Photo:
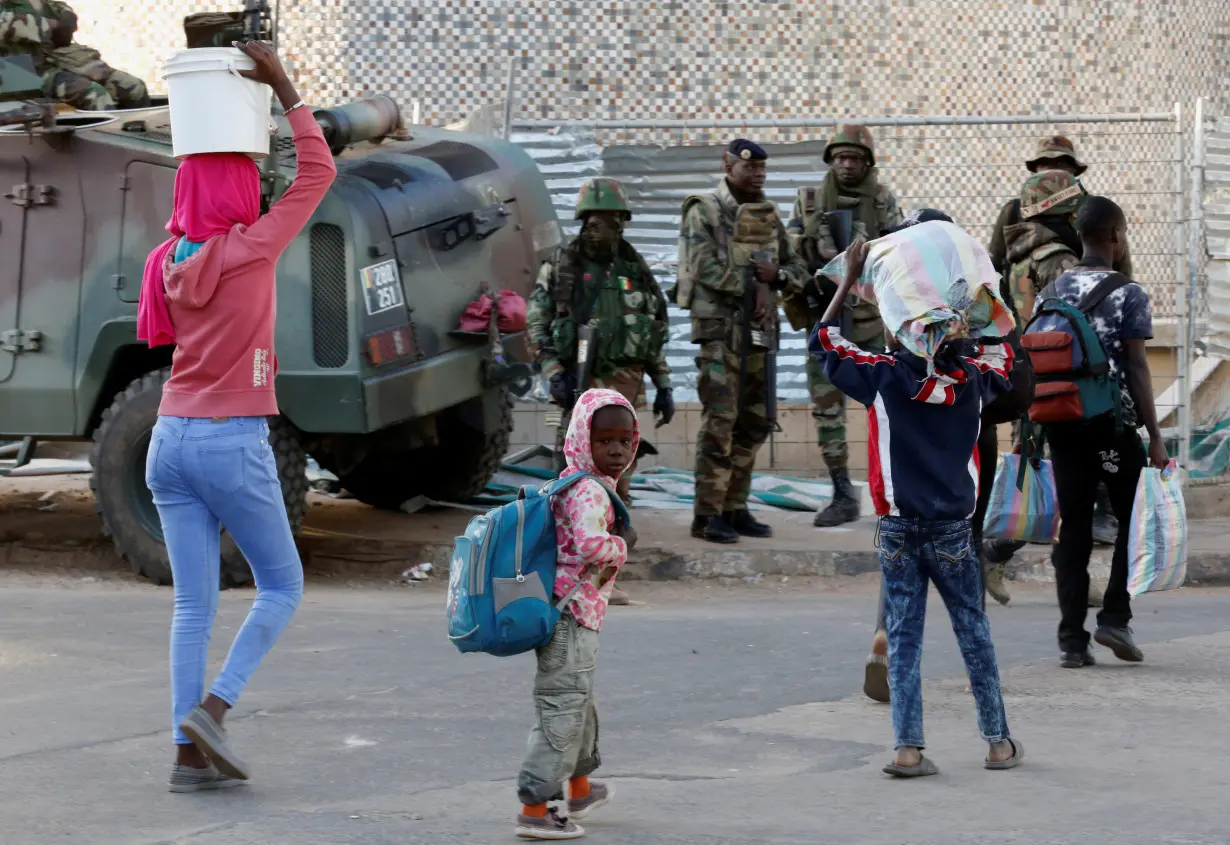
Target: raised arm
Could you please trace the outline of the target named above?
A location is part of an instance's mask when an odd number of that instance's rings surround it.
[[[261,41],[235,45],[256,62],[256,69],[239,72],[247,78],[270,85],[287,114],[292,129],[297,158],[297,168],[294,182],[266,214],[247,230],[244,239],[256,256],[275,261],[306,224],[327,192],[336,174],[336,166],[316,120],[305,106],[273,50]]]
[[[977,374],[980,390],[985,404],[1001,393],[1008,391],[1011,387],[1010,375],[1013,365],[1014,352],[1009,344],[1000,344],[980,345],[978,357],[966,358],[967,362],[973,366]]]

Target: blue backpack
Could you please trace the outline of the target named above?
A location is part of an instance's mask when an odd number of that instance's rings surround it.
[[[1033,401],[1029,409],[1029,421],[1036,423],[1057,423],[1089,420],[1111,412],[1118,424],[1121,418],[1121,389],[1117,380],[1111,376],[1108,356],[1089,320],[1089,314],[1109,295],[1130,282],[1124,275],[1112,273],[1103,279],[1075,306],[1056,296],[1053,286],[1049,285],[1038,295],[1041,302],[1023,334],[1021,342],[1030,359],[1036,379]]]
[[[497,656],[514,655],[544,646],[552,637],[561,612],[576,590],[553,602],[557,555],[557,533],[550,499],[589,474],[579,473],[551,481],[539,490],[529,486],[521,488],[517,500],[471,519],[463,536],[456,537],[450,564],[449,586],[446,606],[449,638],[462,653],[483,652]],[[630,525],[629,512],[616,494],[610,493],[617,524]]]

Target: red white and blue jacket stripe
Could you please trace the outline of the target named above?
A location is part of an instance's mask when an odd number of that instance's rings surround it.
[[[902,350],[889,355],[866,352],[841,336],[837,323],[818,323],[809,340],[809,351],[823,366],[829,381],[846,395],[867,407],[869,486],[877,514],[938,521],[969,519],[976,506],[979,473],[977,449],[983,407],[1008,388],[1013,354],[1009,345],[983,345],[968,341],[943,345],[935,360],[935,375],[929,375],[924,359]]]

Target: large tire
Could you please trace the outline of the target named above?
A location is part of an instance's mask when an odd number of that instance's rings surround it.
[[[506,391],[501,392],[499,421],[493,431],[481,431],[446,419],[440,427],[440,444],[434,447],[396,452],[372,451],[353,469],[339,476],[340,484],[361,502],[380,509],[397,510],[409,499],[421,495],[440,501],[465,501],[479,494],[498,470],[508,450],[513,426],[513,397]]]
[[[143,375],[118,394],[103,414],[95,436],[91,459],[93,471],[90,484],[95,500],[95,510],[102,520],[104,534],[112,539],[119,554],[138,574],[161,586],[172,583],[172,574],[158,515],[145,481],[145,467],[147,451],[169,369],[163,369]],[[278,469],[292,530],[299,529],[307,510],[306,458],[292,427],[281,418],[270,420],[270,443],[277,457]],[[220,585],[224,587],[246,584],[252,580],[250,568],[228,534],[223,534]]]

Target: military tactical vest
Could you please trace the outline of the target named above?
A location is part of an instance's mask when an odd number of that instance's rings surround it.
[[[599,351],[594,376],[603,378],[621,367],[643,367],[658,353],[666,336],[665,309],[656,286],[647,285],[645,280],[652,278],[649,268],[631,245],[621,240],[607,278],[592,280],[600,288],[587,292],[585,282],[585,263],[577,242],[559,249],[555,263],[555,275],[552,293],[557,312],[552,323],[552,342],[561,362],[567,366],[576,361],[578,323],[596,323],[600,333]],[[603,292],[618,291],[619,308],[604,308]]]
[[[780,219],[776,206],[772,202],[748,203],[739,205],[733,224],[733,233],[729,232],[722,220],[720,205],[716,197],[712,194],[703,196],[690,196],[685,201],[682,212],[685,217],[693,205],[699,203],[707,220],[715,232],[718,253],[725,254],[729,268],[742,274],[752,264],[754,253],[767,253],[768,259],[776,263],[778,259]],[[698,282],[694,275],[696,268],[684,267],[681,262],[678,272],[676,300],[680,308],[688,309],[692,304]]]
[[[1013,302],[1013,306],[1022,324],[1027,323],[1033,314],[1034,303],[1038,294],[1051,280],[1038,280],[1037,266],[1046,259],[1065,252],[1075,255],[1069,247],[1061,242],[1049,242],[1036,247],[1026,258],[1012,264],[1010,270],[1009,287]]]

